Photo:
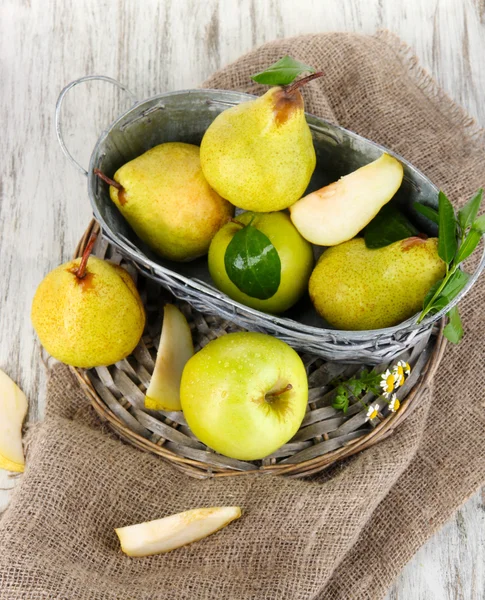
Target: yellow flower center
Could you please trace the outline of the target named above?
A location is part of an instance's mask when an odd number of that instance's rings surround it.
[[[397,411],[399,409],[400,405],[400,401],[396,398],[394,401],[393,406],[394,411]]]
[[[378,414],[378,410],[374,409],[371,413],[369,417],[370,419],[374,419]]]
[[[386,379],[386,392],[391,392],[394,390],[394,386],[395,380],[394,375],[390,374]]]
[[[402,366],[398,366],[397,369],[397,377],[398,385],[401,386],[403,385],[405,380],[404,369]]]

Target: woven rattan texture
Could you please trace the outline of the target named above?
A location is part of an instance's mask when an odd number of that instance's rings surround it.
[[[144,396],[153,371],[162,324],[163,306],[165,302],[174,302],[186,316],[190,325],[196,352],[217,337],[242,329],[231,321],[195,310],[191,304],[174,299],[170,292],[151,279],[143,277],[106,240],[99,238],[93,253],[124,266],[137,282],[147,313],[147,323],[143,337],[131,356],[110,367],[100,367],[86,371],[75,370],[99,415],[110,423],[112,427],[120,436],[141,448],[161,455],[189,474],[198,477],[206,477],[245,473],[257,470],[271,471],[294,476],[303,476],[319,471],[388,435],[405,416],[428,380],[430,363],[435,369],[444,344],[440,336],[438,344],[438,330],[400,356],[412,366],[412,374],[397,393],[402,405],[398,414],[390,413],[385,399],[376,400],[370,393],[365,399],[366,403],[354,402],[345,414],[331,407],[335,392],[334,381],[351,377],[368,365],[327,361],[313,353],[300,353],[306,367],[309,381],[309,398],[308,409],[299,431],[290,442],[262,461],[244,462],[219,455],[200,442],[190,430],[181,412],[151,411],[144,408]],[[372,401],[380,406],[379,418],[370,423],[366,416],[366,404]],[[76,251],[81,252],[92,230],[99,228],[93,221]],[[375,369],[381,373],[396,361],[379,363]]]

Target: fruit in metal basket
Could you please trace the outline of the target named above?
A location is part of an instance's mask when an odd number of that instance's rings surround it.
[[[275,314],[283,312],[296,303],[306,290],[313,265],[313,253],[311,245],[301,236],[291,222],[289,216],[284,212],[262,213],[247,212],[237,216],[237,218],[220,229],[213,239],[209,250],[208,263],[210,274],[217,288],[235,300],[258,310]],[[251,248],[251,240],[240,248],[231,253],[229,246],[243,226],[253,227],[266,236],[266,243],[259,247],[258,240],[253,241],[255,248]],[[270,270],[278,270],[274,293],[268,297],[255,297],[251,294],[258,293],[259,289],[253,290],[259,283],[267,288],[273,274]],[[267,249],[272,245],[277,254],[276,265],[264,264],[268,254]],[[232,273],[235,267],[239,269],[237,273]],[[231,264],[226,261],[231,261],[236,264]]]
[[[298,200],[307,188],[316,164],[316,157],[310,130],[305,118],[303,99],[298,88],[308,81],[323,74],[317,73],[287,86],[272,88],[261,97],[238,105],[226,110],[216,117],[205,133],[201,145],[201,163],[204,174],[210,185],[223,197],[241,209],[262,212],[277,211],[286,208]]]
[[[189,360],[183,372],[181,387],[181,402],[184,415],[191,430],[203,443],[223,455],[242,460],[254,460],[261,459],[273,453],[295,435],[304,417],[308,399],[308,386],[305,368],[298,354],[286,343],[271,336],[259,333],[241,332],[226,335],[212,341]]]
[[[357,238],[326,250],[318,262],[310,278],[309,291],[311,299],[317,311],[330,325],[342,330],[370,330],[394,326],[417,313],[422,308],[424,299],[431,287],[445,275],[446,265],[438,255],[436,238],[423,239],[419,237],[411,237],[378,249],[368,249],[363,238]]]
[[[211,239],[221,226],[231,218],[234,209],[231,204],[222,198],[208,184],[201,169],[199,147],[191,144],[172,142],[156,146],[118,169],[114,175],[114,180],[107,177],[98,170],[94,172],[110,185],[110,197],[138,236],[143,241],[162,257],[176,261],[190,261],[207,253]]]
[[[47,275],[38,287],[33,300],[31,315],[33,325],[42,344],[53,357],[69,365],[85,368],[112,364],[128,356],[140,340],[145,324],[145,313],[142,301],[131,277],[127,271],[119,266],[89,255],[95,240],[93,235],[81,259],[75,259],[56,268]]]
[[[141,557],[164,553],[197,541],[218,531],[241,516],[241,508],[235,507],[215,507],[194,509],[153,521],[114,529],[120,541],[122,551],[130,557]]]
[[[304,238],[317,245],[326,246],[333,246],[349,240],[357,235],[377,214],[384,204],[390,201],[399,188],[403,178],[403,167],[397,159],[385,153],[380,158],[343,177],[335,182],[307,195],[290,207],[291,220]]]
[[[0,370],[0,469],[3,469],[16,472],[23,472],[25,463],[22,442],[22,424],[28,409],[27,399],[24,394],[18,387],[4,372]]]
[[[185,317],[177,307],[168,303],[164,308],[164,314],[162,330],[155,366],[145,398],[145,408],[153,410],[163,410],[176,411],[181,410],[180,397],[180,383],[184,366],[194,353],[192,338],[190,328]]]

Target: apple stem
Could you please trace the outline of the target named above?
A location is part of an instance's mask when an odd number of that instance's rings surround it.
[[[123,186],[118,182],[108,177],[98,169],[96,167],[94,170],[94,174],[111,186],[114,187],[120,191],[124,190]]]
[[[81,261],[79,266],[75,273],[78,279],[83,279],[86,274],[86,268],[88,260],[92,250],[97,238],[97,233],[92,233],[83,253]]]
[[[289,94],[311,81],[324,75],[323,71],[319,71],[294,82],[290,85],[286,86],[283,86],[287,94]]]
[[[275,392],[270,393],[265,395],[265,400],[267,401],[271,401],[275,398],[293,389],[293,386],[289,383],[287,386],[280,390]]]

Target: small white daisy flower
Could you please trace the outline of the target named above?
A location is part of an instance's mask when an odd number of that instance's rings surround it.
[[[373,405],[369,405],[368,410],[366,416],[366,420],[371,420],[377,417],[378,416],[379,408],[378,404]]]
[[[400,360],[393,369],[393,373],[395,378],[395,388],[399,387],[403,385],[406,377],[410,374],[411,370],[410,365],[404,361]]]
[[[388,398],[393,391],[395,387],[396,381],[395,375],[389,369],[381,375],[381,379],[380,386],[383,390],[382,395],[387,398]]]
[[[394,413],[398,410],[400,406],[400,402],[395,393],[391,396],[391,400],[389,403],[389,407],[390,411]]]

